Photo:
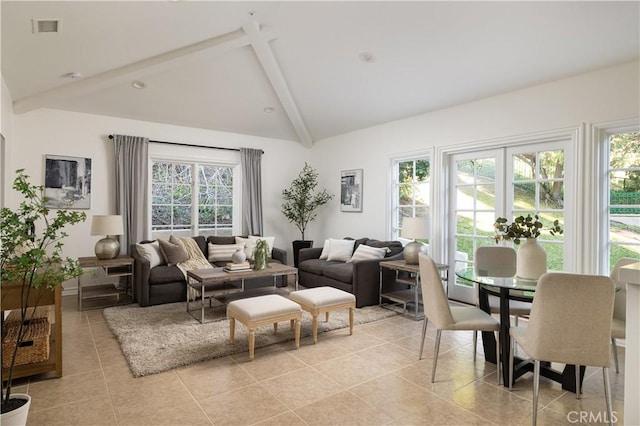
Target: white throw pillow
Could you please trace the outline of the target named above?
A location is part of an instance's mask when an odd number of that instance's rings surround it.
[[[236,244],[240,244],[244,246],[245,255],[247,260],[253,260],[253,245],[252,247],[248,238],[236,237],[235,236],[235,240]]]
[[[321,254],[319,258],[321,260],[326,260],[328,259],[330,243],[330,239],[326,239],[328,240],[325,240],[323,248]]]
[[[356,250],[351,258],[348,262],[356,262],[366,260],[375,260],[384,258],[386,254],[389,250],[387,247],[377,248],[365,245],[366,244],[360,244]]]
[[[208,258],[209,262],[231,261],[233,255],[236,251],[240,250],[244,250],[244,244],[230,244],[232,245],[214,244],[208,243]]]
[[[164,259],[160,251],[159,243],[157,240],[151,243],[136,244],[136,248],[139,255],[144,258],[148,260],[151,268],[164,264]]]
[[[243,244],[245,248],[245,253],[248,261],[254,259],[253,253],[257,242],[260,239],[266,240],[268,245],[269,257],[272,257],[272,252],[274,245],[275,237],[267,237],[249,236],[248,238],[236,237],[236,244]]]
[[[353,252],[353,248],[355,244],[355,240],[334,239],[330,239],[328,261],[338,261],[347,262],[351,257]]]

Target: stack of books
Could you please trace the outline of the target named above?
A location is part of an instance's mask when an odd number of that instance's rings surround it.
[[[223,270],[226,272],[236,272],[247,271],[251,270],[251,268],[250,263],[245,261],[246,262],[238,263],[227,263]]]

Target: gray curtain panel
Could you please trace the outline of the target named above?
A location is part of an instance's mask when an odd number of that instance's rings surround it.
[[[262,150],[246,148],[240,148],[243,181],[242,194],[242,231],[243,235],[263,235],[263,212],[261,190],[261,162]]]
[[[116,192],[116,204],[117,214],[122,215],[124,226],[124,234],[120,236],[121,254],[127,254],[130,245],[147,238],[145,222],[147,215],[148,160],[148,154],[149,138],[123,135],[113,135],[115,158]]]

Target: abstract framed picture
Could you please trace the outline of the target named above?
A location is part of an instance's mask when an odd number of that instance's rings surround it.
[[[363,212],[362,208],[363,202],[362,198],[363,192],[363,169],[357,169],[353,170],[341,171],[341,195],[340,204],[342,212]]]
[[[74,157],[51,155],[45,155],[45,197],[47,198],[46,205],[51,208],[89,209],[91,204],[91,158]]]

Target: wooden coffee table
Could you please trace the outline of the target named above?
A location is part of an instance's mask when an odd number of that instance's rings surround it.
[[[187,276],[195,281],[187,279],[187,286],[192,288],[200,292],[201,296],[200,316],[193,314],[198,310],[190,310],[189,305],[189,290],[187,287],[187,312],[202,323],[206,322],[204,312],[206,299],[216,299],[236,293],[245,293],[240,297],[251,297],[251,290],[245,292],[245,280],[261,277],[273,277],[273,288],[277,287],[277,277],[288,275],[295,275],[296,287],[298,279],[298,271],[296,267],[275,263],[270,263],[268,268],[258,271],[252,270],[237,272],[225,272],[222,268],[200,269],[191,270],[187,272]]]

